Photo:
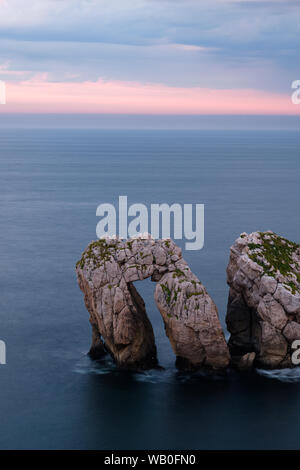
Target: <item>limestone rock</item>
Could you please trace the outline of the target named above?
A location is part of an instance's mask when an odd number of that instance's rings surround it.
[[[249,371],[252,369],[256,354],[255,352],[250,352],[252,353],[247,353],[241,357],[237,365],[237,368],[241,371]]]
[[[292,352],[291,346],[294,339],[300,339],[300,246],[270,231],[268,232],[256,232],[249,234],[243,233],[235,242],[231,248],[229,264],[227,270],[227,281],[230,287],[226,320],[228,329],[231,334],[229,345],[233,357],[240,357],[249,352],[256,352],[255,364],[261,367],[270,368],[293,367],[291,360]]]
[[[176,356],[178,366],[190,369],[205,367],[216,369],[222,369],[228,366],[230,358],[228,348],[220,324],[216,306],[199,280],[192,272],[182,257],[181,250],[172,240],[153,240],[149,235],[145,238],[138,238],[125,241],[117,239],[102,239],[91,243],[86,249],[76,267],[78,283],[85,296],[85,303],[90,315],[90,321],[92,325],[92,338],[91,355],[99,357],[106,350],[110,353],[120,367],[131,368],[151,368],[157,364],[155,341],[151,324],[147,316],[144,302],[132,282],[149,278],[156,282],[155,299],[159,310],[163,318],[166,332]]]

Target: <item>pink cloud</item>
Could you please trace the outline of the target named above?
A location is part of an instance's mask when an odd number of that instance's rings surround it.
[[[144,84],[132,82],[124,82],[99,80],[95,82],[49,82],[46,74],[28,80],[17,82],[7,82],[7,105],[0,107],[0,112],[33,112],[56,113],[106,113],[135,114],[295,114],[300,114],[300,107],[292,104],[290,95],[278,94],[250,89],[222,89],[190,88],[170,87],[159,84]]]

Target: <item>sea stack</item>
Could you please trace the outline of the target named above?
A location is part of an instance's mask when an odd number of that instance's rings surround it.
[[[144,302],[132,282],[149,278],[156,283],[155,299],[165,325],[165,330],[177,359],[176,363],[179,368],[187,370],[206,368],[217,370],[225,369],[229,365],[230,357],[228,349],[220,323],[216,306],[200,281],[192,272],[182,256],[181,250],[171,239],[163,240],[153,240],[149,234],[125,241],[117,239],[103,239],[90,243],[77,264],[76,269],[79,286],[83,292],[92,327],[92,344],[90,352],[92,356],[99,357],[106,351],[110,353],[119,367],[130,369],[147,369],[157,365],[155,341],[152,327],[147,315]]]
[[[226,321],[228,329],[231,334],[229,345],[233,362],[242,368],[248,364],[270,369],[290,367],[294,366],[292,358],[293,350],[293,342],[300,339],[300,246],[272,232],[256,232],[249,234],[243,233],[235,242],[230,251],[230,258],[227,270],[227,281],[230,288]]]

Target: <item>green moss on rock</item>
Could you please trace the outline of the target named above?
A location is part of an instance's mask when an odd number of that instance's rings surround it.
[[[288,278],[286,284],[295,294],[298,289],[299,291],[300,274],[295,269],[295,264],[297,264],[293,258],[294,253],[299,249],[300,245],[297,244],[289,240],[274,233],[268,232],[259,232],[260,239],[261,243],[248,243],[249,250],[248,257],[264,269],[264,274],[275,277],[278,272],[283,276]],[[297,285],[294,279],[296,275]],[[296,269],[300,268],[299,264]]]
[[[116,248],[116,244],[107,244],[106,240],[100,239],[90,244],[83,254],[80,260],[76,264],[76,268],[80,267],[82,270],[86,262],[92,262],[93,266],[96,268],[101,266],[103,262],[110,260]]]

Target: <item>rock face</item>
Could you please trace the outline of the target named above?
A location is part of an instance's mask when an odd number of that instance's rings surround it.
[[[250,353],[247,353],[240,358],[237,364],[236,364],[238,369],[241,371],[250,371],[253,367],[253,365],[256,355],[255,351]]]
[[[151,368],[157,364],[155,341],[151,324],[147,316],[144,302],[132,283],[149,277],[157,283],[154,297],[164,321],[165,330],[177,358],[178,367],[188,369],[206,367],[214,369],[222,369],[228,366],[230,358],[228,348],[220,325],[216,306],[199,280],[192,272],[182,257],[180,248],[171,240],[154,240],[148,237],[123,241],[116,239],[101,239],[90,244],[86,249],[76,267],[78,283],[85,296],[85,303],[90,315],[90,320],[92,327],[92,344],[90,352],[93,357],[98,357],[108,351],[120,367],[137,369]]]
[[[234,362],[238,363],[241,357],[247,353],[256,352],[255,365],[266,368],[275,368],[292,367],[292,350],[291,346],[294,340],[300,339],[300,246],[271,232],[255,232],[250,234],[243,233],[235,242],[231,248],[229,264],[227,270],[227,281],[230,287],[226,320],[228,329],[231,334],[229,345]]]

